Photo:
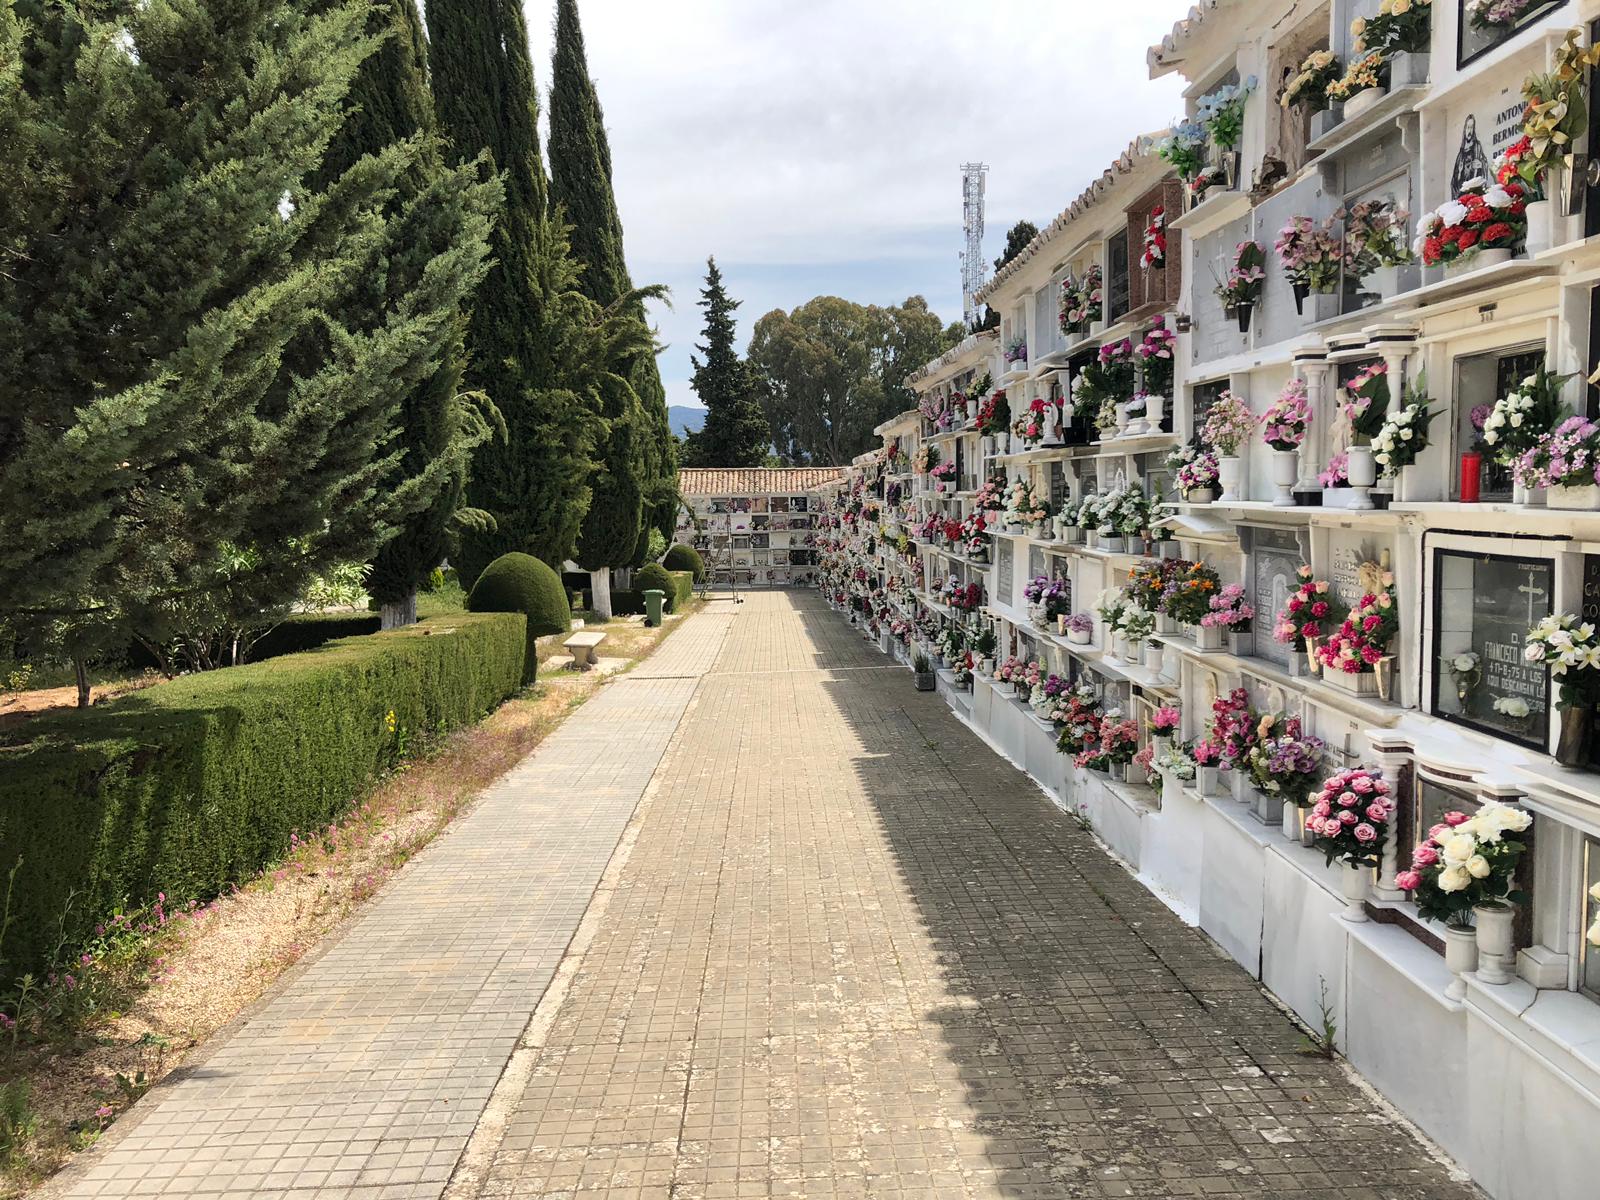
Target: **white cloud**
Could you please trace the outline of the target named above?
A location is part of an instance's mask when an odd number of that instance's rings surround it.
[[[1190,0],[1124,0],[1120,3],[936,0],[682,0],[673,4],[589,0],[582,7],[589,61],[605,109],[629,258],[636,280],[669,283],[676,295],[676,310],[658,315],[671,349],[662,361],[674,404],[687,402],[688,351],[698,329],[697,289],[706,254],[715,254],[739,299],[744,333],[761,314],[830,291],[861,301],[893,302],[920,290],[947,319],[959,318],[960,163],[976,159],[989,163],[988,214],[990,260],[1015,220],[1049,221],[1138,134],[1161,128],[1181,107],[1176,80],[1149,81],[1143,51],[1187,11]],[[525,0],[540,88],[548,87],[554,0]]]

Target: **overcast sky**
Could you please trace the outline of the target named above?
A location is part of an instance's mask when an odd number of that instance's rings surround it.
[[[731,0],[582,0],[590,68],[606,113],[629,264],[636,283],[666,283],[674,292],[674,309],[654,313],[668,347],[661,364],[671,403],[698,405],[688,385],[690,352],[699,332],[698,291],[707,254],[715,255],[741,308],[741,351],[758,317],[826,293],[865,303],[893,304],[920,292],[947,321],[960,318],[961,164],[972,159],[989,163],[986,257],[992,263],[1012,222],[1026,217],[1041,226],[1061,211],[1136,135],[1161,128],[1180,110],[1179,83],[1147,78],[1144,51],[1187,12],[1189,0]],[[540,93],[548,88],[554,0],[525,0]]]

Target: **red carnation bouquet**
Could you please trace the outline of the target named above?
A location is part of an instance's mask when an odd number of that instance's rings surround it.
[[[1448,264],[1484,249],[1513,249],[1524,240],[1527,229],[1526,208],[1528,189],[1519,179],[1508,179],[1504,182],[1474,182],[1455,199],[1419,219],[1415,249],[1425,265]]]

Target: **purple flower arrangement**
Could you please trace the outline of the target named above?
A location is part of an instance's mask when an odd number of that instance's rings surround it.
[[[1572,416],[1563,421],[1552,430],[1539,436],[1534,445],[1516,458],[1512,465],[1513,473],[1518,482],[1529,488],[1582,487],[1600,484],[1600,425],[1581,416]]]

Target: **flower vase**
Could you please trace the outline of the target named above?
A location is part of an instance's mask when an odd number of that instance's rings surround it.
[[[1144,668],[1159,676],[1163,672],[1164,666],[1164,652],[1161,644],[1154,641],[1146,641],[1144,651]]]
[[[1197,765],[1196,772],[1196,784],[1198,793],[1203,797],[1213,796],[1219,793],[1218,768],[1213,766]]]
[[[1125,638],[1122,640],[1121,655],[1122,661],[1130,665],[1140,665],[1143,660],[1144,644],[1142,639]]]
[[[1325,682],[1350,695],[1357,696],[1372,696],[1378,693],[1376,672],[1367,670],[1348,671],[1332,666],[1325,666],[1321,676]]]
[[[1124,435],[1128,430],[1130,420],[1127,402],[1120,402],[1115,405],[1116,419],[1116,428],[1113,436],[1119,437]]]
[[[1546,504],[1550,510],[1578,511],[1600,511],[1600,487],[1592,484],[1583,486],[1553,486],[1546,491]]]
[[[1243,499],[1241,495],[1242,460],[1235,456],[1218,456],[1218,471],[1219,481],[1222,491],[1218,499],[1223,502],[1237,502]]]
[[[1299,454],[1297,450],[1275,450],[1272,455],[1271,462],[1272,483],[1277,491],[1272,503],[1276,507],[1291,508],[1297,506],[1293,491],[1298,480],[1299,466]]]
[[[1393,702],[1394,665],[1395,655],[1383,655],[1374,665],[1374,676],[1378,698],[1385,703]]]
[[[1254,305],[1252,303],[1238,305],[1235,312],[1240,333],[1248,335],[1250,328]]]
[[[1247,653],[1250,634],[1246,631],[1241,631],[1230,629],[1227,633],[1227,640],[1228,652],[1236,657],[1242,657]]]
[[[1499,902],[1474,906],[1476,942],[1478,963],[1477,976],[1483,982],[1496,985],[1508,984],[1512,979],[1515,961],[1513,924],[1516,912],[1515,905]]]
[[[1346,507],[1353,510],[1369,510],[1375,507],[1369,493],[1377,481],[1376,466],[1371,445],[1353,445],[1348,449],[1347,474],[1352,494]]]
[[[1247,807],[1252,805],[1255,790],[1246,772],[1236,765],[1229,772],[1229,779],[1231,794],[1234,801]]]
[[[1210,504],[1216,499],[1215,489],[1206,487],[1193,489],[1185,494],[1185,502],[1193,504]]]
[[[1447,924],[1444,929],[1445,953],[1446,965],[1453,977],[1445,990],[1446,997],[1454,1001],[1461,1001],[1465,995],[1464,975],[1476,969],[1478,964],[1478,949],[1475,930],[1471,926],[1456,924]]]
[[[1195,636],[1197,649],[1201,651],[1214,652],[1221,651],[1223,647],[1223,629],[1219,626],[1200,625],[1195,627]]]
[[[1179,624],[1175,619],[1165,612],[1157,612],[1156,617],[1156,623],[1155,632],[1159,635],[1176,635],[1179,631]]]
[[[1055,619],[1056,627],[1056,632],[1058,636],[1065,636],[1067,632],[1066,625],[1069,614],[1058,614]]]
[[[1304,309],[1304,303],[1309,294],[1309,285],[1304,282],[1293,282],[1291,284],[1297,315],[1303,315]]]
[[[1558,714],[1560,722],[1558,743],[1555,758],[1560,766],[1570,769],[1585,769],[1590,758],[1590,746],[1592,729],[1591,708],[1588,704],[1580,702],[1561,709]]]
[[[1156,395],[1149,395],[1146,401],[1146,414],[1145,419],[1147,432],[1151,434],[1160,433],[1165,416],[1165,397]]]
[[[1108,771],[1108,776],[1112,781],[1121,782],[1126,782],[1128,765],[1127,763],[1110,763]]]
[[[1387,95],[1387,90],[1379,86],[1361,90],[1350,96],[1344,102],[1344,119],[1348,121],[1373,107]]]
[[[1345,920],[1352,922],[1366,922],[1368,918],[1365,907],[1371,873],[1368,867],[1347,864],[1342,880],[1343,894],[1348,905],[1342,915]]]
[[[1254,788],[1251,803],[1251,816],[1264,825],[1281,823],[1282,817],[1278,810],[1282,802],[1273,795],[1259,788]]]
[[[1109,534],[1102,532],[1100,536],[1100,547],[1104,552],[1120,554],[1124,553],[1126,548],[1125,544],[1126,540],[1124,536],[1119,534]]]
[[[1525,248],[1528,255],[1534,257],[1555,245],[1555,226],[1556,222],[1555,205],[1549,200],[1529,201],[1525,207],[1525,217],[1527,224],[1525,239]]]
[[[1088,630],[1069,629],[1067,632],[1067,637],[1070,644],[1083,646],[1091,644],[1092,638],[1092,633]]]
[[[1309,674],[1313,676],[1319,675],[1321,670],[1320,653],[1321,637],[1309,637],[1304,639],[1304,645]]]
[[[1303,812],[1299,805],[1284,800],[1282,807],[1280,826],[1282,835],[1287,841],[1296,842],[1300,841]]]

